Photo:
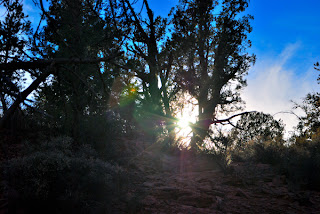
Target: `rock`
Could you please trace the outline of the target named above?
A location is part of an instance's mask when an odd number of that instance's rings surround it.
[[[199,188],[198,189],[202,192],[210,192],[212,190],[212,186],[210,184],[207,184],[199,186]]]
[[[182,196],[178,198],[178,201],[183,204],[186,205],[190,206],[197,207],[198,201],[200,197],[199,195],[191,195],[189,196]]]
[[[276,176],[272,179],[272,183],[275,187],[279,187],[283,182],[280,176]]]
[[[158,187],[155,189],[167,192],[178,192],[179,190],[177,187],[163,186],[159,187]]]
[[[299,205],[304,206],[312,206],[314,203],[310,200],[311,196],[310,192],[303,192],[305,193],[301,193],[297,195],[298,199]]]
[[[154,185],[154,183],[150,182],[145,182],[144,181],[143,186],[148,187],[153,187]]]
[[[208,208],[212,206],[213,204],[213,199],[210,197],[201,197],[200,199],[199,197],[196,207],[201,208]]]
[[[221,191],[217,190],[210,188],[212,189],[203,189],[199,188],[199,189],[201,193],[205,193],[209,195],[223,197],[225,196],[225,193]]]
[[[222,211],[223,209],[224,203],[223,198],[222,198],[218,196],[216,196],[217,208],[217,209]]]
[[[250,198],[249,195],[240,189],[237,189],[237,191],[235,195],[240,197],[244,197],[248,199]]]
[[[149,195],[148,197],[147,195],[147,197],[143,199],[141,203],[144,205],[149,206],[153,205],[157,203],[157,199],[154,197]]]
[[[162,155],[160,159],[165,166],[161,167],[165,170],[168,166],[168,172],[156,169],[146,172],[145,178],[140,184],[148,196],[143,199],[141,210],[137,209],[137,213],[187,213],[191,214],[208,213],[312,213],[317,213],[320,208],[320,192],[310,192],[313,194],[306,194],[304,190],[299,193],[293,193],[294,197],[290,194],[285,176],[277,175],[269,165],[257,164],[246,165],[240,163],[234,166],[235,172],[231,175],[225,175],[218,171],[200,171],[209,168],[199,167],[201,165],[208,166],[204,160],[194,158],[192,164],[188,165],[189,159],[184,159],[185,169],[184,173],[180,173],[170,169],[178,166],[181,162],[181,158]],[[147,161],[143,161],[144,169],[156,167],[151,164],[148,168]],[[249,181],[251,185],[246,185]]]

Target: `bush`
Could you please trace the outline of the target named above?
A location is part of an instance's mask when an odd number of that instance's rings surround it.
[[[254,159],[258,162],[260,162],[266,164],[276,165],[280,164],[283,158],[283,155],[285,151],[285,148],[281,142],[280,143],[272,141],[267,141],[259,143],[258,143],[254,145],[255,152],[255,156]]]
[[[258,162],[275,166],[278,172],[285,175],[292,190],[306,188],[316,190],[320,190],[320,138],[318,133],[313,136],[312,139],[308,139],[301,137],[297,137],[295,144],[288,146],[284,146],[280,140],[276,141],[265,141],[261,140],[257,142],[252,141],[243,146],[232,151],[232,160],[237,161]]]
[[[266,164],[276,165],[280,163],[282,159],[285,149],[282,140],[279,139],[278,141],[265,140],[262,138],[259,139],[254,141],[253,140],[248,142],[240,147],[237,146],[232,152],[232,160],[237,161],[249,161],[258,162]]]
[[[124,136],[129,137],[133,135],[131,130],[127,127],[128,125],[121,119],[120,115],[115,112],[111,111],[103,115],[92,115],[87,117],[81,122],[80,127],[81,132],[79,139],[81,140],[80,144],[90,144],[99,154],[100,158],[107,160],[115,160],[118,158],[123,156],[123,151],[125,146],[123,140],[121,140]]]
[[[298,143],[290,147],[285,155],[281,166],[281,170],[287,177],[295,188],[305,188],[317,190],[320,190],[320,148],[318,140],[309,141],[304,138],[304,144],[301,138]]]
[[[254,146],[255,142],[251,141],[241,146],[237,146],[231,151],[232,161],[245,162],[249,161],[253,161],[255,156],[256,151],[255,150]]]
[[[31,148],[28,149],[31,153],[22,157],[10,160],[6,163],[4,174],[8,192],[15,192],[15,197],[9,200],[14,204],[21,200],[25,209],[30,213],[38,212],[65,213],[96,213],[100,211],[105,213],[105,210],[110,210],[113,201],[118,199],[128,183],[126,172],[118,166],[101,160],[96,158],[93,150],[87,145],[76,151],[72,149],[69,138],[59,138],[51,141],[43,143],[38,150]]]

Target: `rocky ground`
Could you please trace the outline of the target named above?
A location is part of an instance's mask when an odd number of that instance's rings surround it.
[[[136,213],[201,213],[304,213],[320,213],[320,192],[302,190],[291,184],[286,180],[285,176],[277,175],[269,165],[264,164],[232,163],[232,173],[224,174],[214,162],[204,158],[194,157],[189,157],[186,154],[174,155],[147,153],[135,161],[137,166],[147,174],[141,185],[144,195],[141,199],[139,209],[131,212]]]
[[[183,214],[204,213],[257,213],[261,214],[266,213],[286,213],[290,214],[299,213],[320,213],[320,192],[308,190],[302,188],[289,182],[285,176],[278,175],[270,165],[264,164],[242,163],[232,163],[230,172],[224,173],[216,163],[216,162],[208,158],[197,156],[189,152],[171,152],[170,154],[161,152],[157,147],[143,152],[134,158],[127,160],[130,169],[136,172],[136,177],[140,177],[140,179],[136,179],[131,189],[122,202],[116,202],[116,206],[113,213],[148,213],[179,213]],[[0,213],[6,213],[7,202],[5,195],[0,193]],[[10,153],[14,154],[21,149],[16,147]]]

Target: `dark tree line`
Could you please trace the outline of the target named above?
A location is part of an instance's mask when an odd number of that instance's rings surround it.
[[[103,1],[85,0],[49,0],[49,8],[45,8],[42,0],[35,1],[35,6],[41,10],[41,22],[33,32],[23,11],[21,2],[17,0],[4,0],[0,3],[6,8],[5,20],[1,22],[1,48],[0,53],[1,85],[0,89],[2,113],[0,127],[4,128],[16,110],[23,104],[29,108],[43,113],[44,117],[38,119],[52,127],[57,127],[75,138],[80,136],[80,123],[89,117],[101,115],[119,105],[123,99],[131,100],[131,104],[127,106],[127,117],[138,122],[139,126],[149,133],[153,140],[162,133],[166,134],[171,142],[174,138],[175,116],[173,103],[178,100],[181,93],[188,93],[197,100],[199,107],[198,122],[192,125],[194,136],[192,142],[194,148],[203,141],[210,131],[210,124],[219,123],[217,108],[221,109],[225,112],[231,112],[236,109],[234,104],[241,102],[239,91],[246,84],[244,78],[255,59],[255,55],[250,55],[245,51],[251,45],[246,35],[252,31],[250,24],[251,16],[242,14],[248,6],[248,0],[181,0],[168,17],[156,17],[147,0],[142,0],[142,9],[127,0],[107,0]],[[28,72],[33,80],[32,84],[22,91],[22,72]],[[30,100],[26,99],[33,91],[36,99]]]

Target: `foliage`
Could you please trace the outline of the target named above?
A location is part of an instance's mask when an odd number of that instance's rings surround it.
[[[229,135],[228,135],[220,129],[219,130],[216,126],[215,129],[211,128],[209,138],[208,136],[200,146],[199,144],[199,149],[198,151],[201,155],[209,157],[212,160],[216,162],[224,173],[228,173],[230,168],[229,167],[232,161],[231,157],[232,147],[231,148],[232,141]]]
[[[270,115],[259,112],[251,112],[241,116],[240,120],[238,120],[236,126],[227,134],[220,130],[211,128],[209,138],[207,138],[206,143],[202,144],[202,147],[206,148],[207,152],[211,153],[217,156],[217,160],[220,162],[223,169],[227,169],[231,161],[250,161],[273,164],[274,165],[281,161],[282,153],[284,149],[282,136],[283,134],[284,126],[281,121],[277,121]]]
[[[282,162],[283,154],[285,152],[285,148],[281,140],[276,141],[272,141],[270,140],[260,143],[256,143],[254,146],[255,153],[254,157],[255,161],[259,162],[273,165],[277,165]]]
[[[0,24],[0,63],[17,62],[29,58],[25,51],[27,50],[28,42],[27,37],[31,32],[30,21],[26,21],[27,16],[23,13],[23,9],[21,1],[17,0],[2,0],[0,4],[6,10],[4,19],[1,19]],[[21,70],[0,70],[0,95],[2,111],[0,115],[5,112],[6,112],[10,104],[14,98],[18,96],[21,85],[23,82],[23,76],[24,72]]]
[[[83,144],[90,144],[98,152],[100,157],[105,160],[111,160],[116,161],[124,156],[128,157],[134,155],[133,149],[131,154],[127,153],[128,151],[125,149],[130,145],[126,145],[125,139],[131,139],[136,135],[135,128],[131,121],[126,121],[121,115],[118,111],[109,111],[102,115],[93,115],[83,118],[79,126],[82,131],[80,134],[80,138],[79,142]]]
[[[195,126],[194,133],[193,144],[203,140],[208,134],[210,123],[206,122],[215,119],[218,107],[224,108],[232,104],[241,102],[238,91],[245,85],[244,77],[251,64],[255,61],[255,56],[251,56],[245,52],[247,47],[250,47],[250,42],[247,38],[247,34],[251,32],[250,20],[253,18],[249,15],[240,16],[248,5],[248,1],[225,1],[218,7],[218,1],[204,1],[182,1],[175,12],[173,20],[174,29],[172,37],[172,43],[173,49],[177,50],[176,64],[176,69],[178,73],[177,83],[193,97],[197,99],[199,107],[199,121]]]
[[[266,114],[261,112],[252,112],[241,116],[241,118],[237,121],[236,128],[232,128],[231,134],[235,142],[235,145],[241,147],[248,142],[253,141],[263,140],[268,141],[275,141],[273,142],[281,141],[283,135],[284,127],[284,123],[280,120],[275,120],[270,114]]]
[[[173,139],[172,133],[174,129],[172,101],[177,97],[176,95],[180,88],[175,82],[176,73],[173,70],[173,55],[174,50],[167,43],[169,36],[168,26],[169,22],[167,18],[156,16],[149,6],[148,1],[144,0],[140,13],[136,12],[134,8],[134,4],[127,0],[122,0],[123,4],[123,8],[127,15],[127,21],[132,28],[132,32],[128,34],[128,38],[126,45],[127,52],[130,64],[130,68],[134,71],[134,78],[137,79],[138,93],[137,99],[138,107],[136,110],[136,119],[140,126],[144,129],[151,140],[155,142],[157,137],[166,132],[169,134],[169,138]]]
[[[311,140],[304,137],[298,137],[296,143],[291,146],[286,154],[283,159],[282,168],[282,172],[287,176],[294,188],[307,188],[311,189],[320,190],[320,147],[319,149],[320,138],[319,137],[320,133],[318,132],[313,135]]]
[[[302,104],[296,104],[294,107],[302,109],[305,115],[301,117],[297,128],[300,133],[292,136],[289,143],[285,146],[281,138],[283,130],[282,122],[274,120],[271,116],[260,113],[256,113],[244,116],[238,121],[237,126],[243,128],[243,130],[235,129],[232,131],[233,137],[240,147],[235,147],[232,153],[233,160],[239,161],[260,162],[270,164],[277,166],[278,172],[284,174],[291,190],[299,190],[305,188],[320,190],[320,149],[319,145],[320,141],[319,117],[319,93],[308,93]],[[319,63],[315,64],[317,71]]]
[[[72,1],[63,1],[51,1],[49,9],[46,18],[48,23],[45,27],[42,33],[45,39],[50,45],[46,50],[46,55],[52,58],[70,58],[77,57],[83,59],[113,56],[117,54],[121,48],[118,43],[122,38],[122,32],[126,30],[124,25],[121,32],[118,28],[121,23],[115,24],[113,18],[116,19],[113,15],[119,11],[114,6],[102,6],[101,2],[85,1],[78,0]],[[84,116],[100,114],[102,116],[103,112],[107,109],[113,83],[120,73],[120,69],[108,63],[79,65],[74,63],[69,66],[55,66],[56,71],[50,82],[42,87],[37,98],[37,107],[43,109],[48,114],[69,134],[76,138],[80,135],[79,125]]]
[[[320,127],[320,93],[311,93],[307,94],[303,101],[302,105],[297,104],[296,103],[294,108],[297,108],[303,110],[304,114],[304,116],[300,117],[299,123],[297,127],[298,133],[299,135],[304,136],[310,137],[317,132],[317,131]]]
[[[136,12],[132,3],[127,0],[93,1],[75,0],[71,1],[61,0],[50,0],[48,12],[42,5],[43,1],[36,3],[42,10],[41,21],[45,19],[46,23],[42,28],[41,23],[33,35],[33,46],[31,52],[36,59],[42,59],[45,63],[38,67],[39,60],[33,60],[28,62],[31,68],[36,68],[32,75],[35,79],[36,84],[19,99],[15,99],[14,109],[21,103],[32,90],[37,89],[35,108],[43,113],[51,126],[58,130],[63,130],[63,134],[72,135],[76,140],[80,138],[80,121],[95,115],[103,115],[111,106],[111,97],[115,96],[120,99],[121,90],[115,91],[113,85],[118,81],[122,82],[124,89],[129,88],[134,81],[136,92],[133,103],[137,105],[135,112],[135,118],[143,129],[148,129],[153,141],[157,135],[168,134],[170,139],[174,139],[173,132],[175,123],[172,103],[177,100],[178,92],[182,90],[189,93],[198,100],[200,107],[198,124],[202,141],[207,134],[209,127],[202,127],[203,121],[215,118],[218,105],[225,110],[225,105],[240,102],[238,90],[246,84],[243,77],[256,57],[246,54],[246,48],[250,46],[250,42],[247,38],[247,34],[251,32],[250,15],[240,16],[248,5],[247,0],[237,1],[223,1],[221,7],[217,7],[218,1],[182,1],[179,6],[172,14],[171,20],[160,17],[155,17],[147,1],[143,0],[142,10],[145,15]],[[87,59],[98,58],[111,58],[100,63],[75,63],[74,58],[81,62]],[[65,63],[52,63],[59,59],[63,59]],[[50,80],[45,82],[46,76],[51,73]],[[221,8],[218,15],[214,15],[217,8]],[[3,121],[11,116],[7,114]],[[120,57],[122,51],[126,53]]]
[[[236,148],[232,151],[232,161],[243,161],[247,163],[261,163],[273,165],[280,174],[285,176],[291,190],[295,191],[306,188],[314,190],[320,190],[320,152],[319,145],[320,135],[318,131],[317,133],[313,135],[311,139],[304,137],[296,137],[296,142],[291,145],[284,146],[281,141],[276,141],[266,140],[262,138],[257,141],[250,141],[244,145],[242,149]]]
[[[18,195],[18,199],[29,203],[27,208],[31,212],[39,209],[43,212],[50,210],[54,213],[94,213],[109,209],[113,201],[119,198],[128,183],[126,172],[118,166],[101,160],[97,158],[97,154],[87,145],[80,148],[75,151],[72,147],[71,138],[60,137],[33,147],[27,144],[27,155],[14,159],[9,160],[6,164],[4,174],[8,191],[15,191]],[[41,201],[49,207],[43,207],[36,201]]]

